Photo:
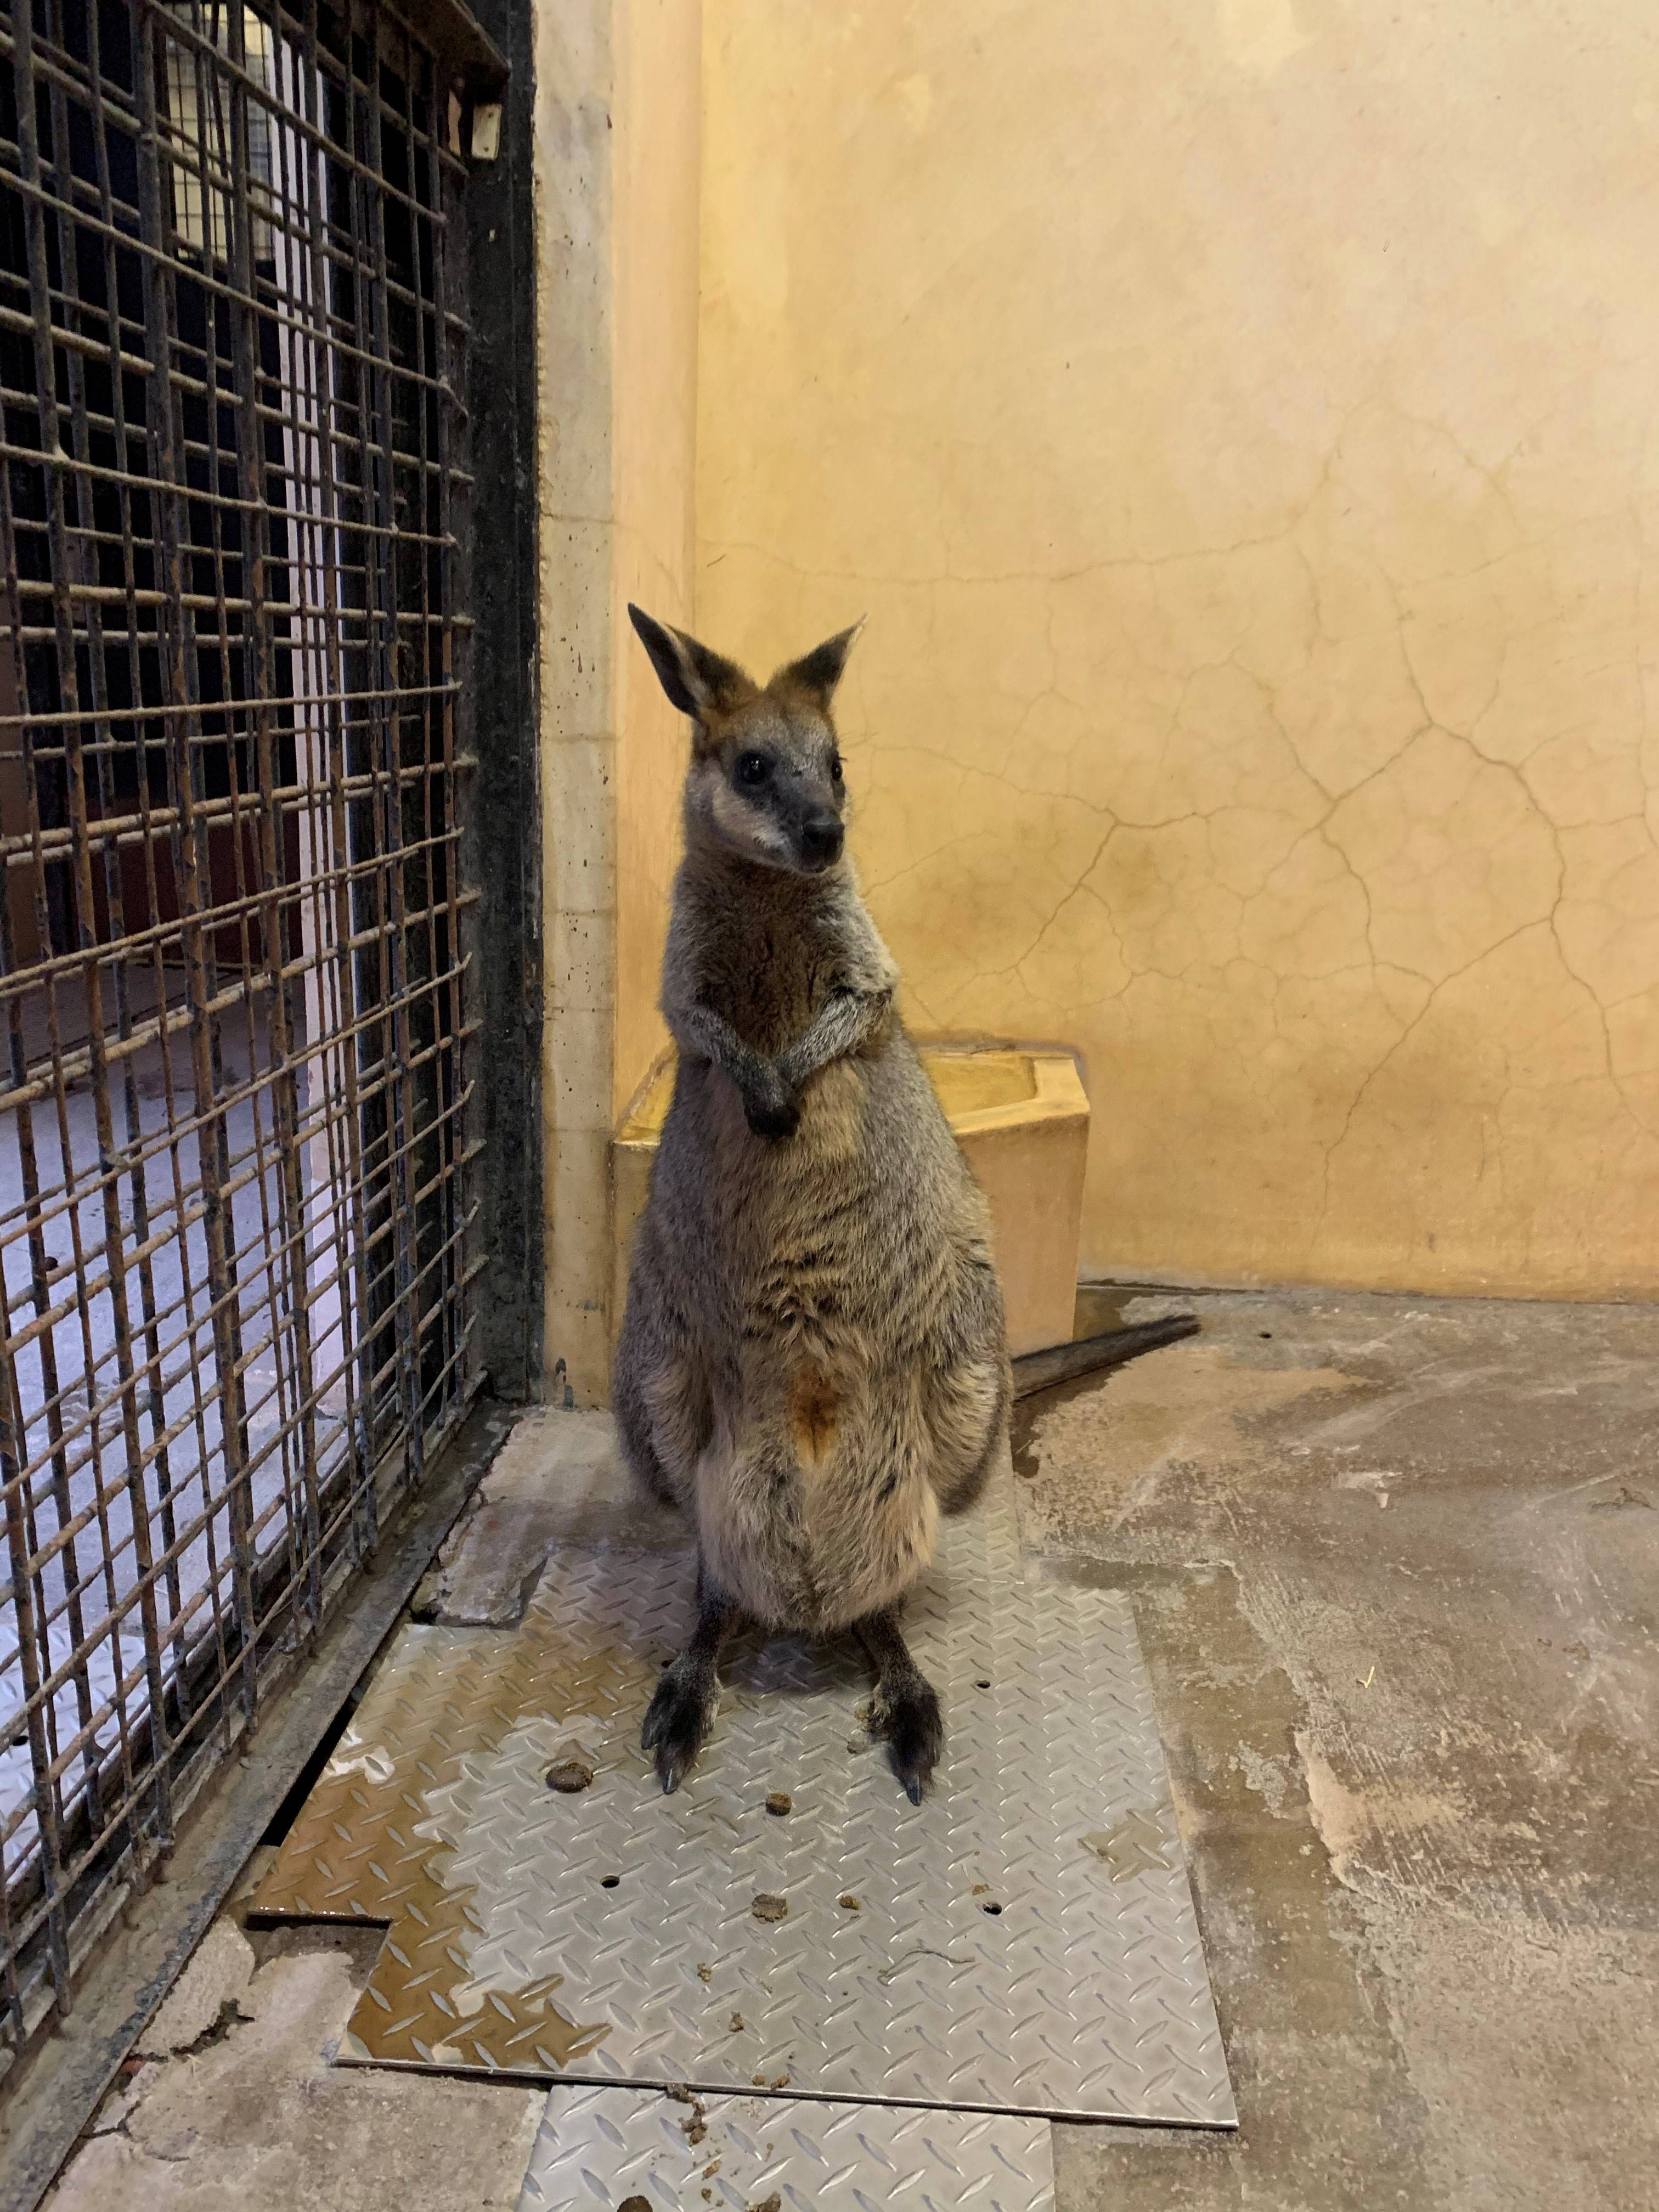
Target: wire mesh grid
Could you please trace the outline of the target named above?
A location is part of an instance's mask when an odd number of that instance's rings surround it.
[[[469,1394],[469,907],[459,848],[467,767],[461,681],[468,629],[457,514],[465,496],[455,95],[416,28],[388,6],[165,0],[7,0],[0,7],[0,833],[7,873],[0,911],[0,1458],[7,1550],[0,1601],[0,2009],[13,2053],[42,2016],[72,2007],[72,1974],[123,1881],[148,1881],[169,1852],[182,1800],[254,1719],[272,1674],[296,1659]]]

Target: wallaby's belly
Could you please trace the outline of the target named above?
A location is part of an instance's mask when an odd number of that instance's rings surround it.
[[[939,1516],[936,1498],[924,1478],[877,1504],[872,1483],[794,1463],[758,1423],[757,1430],[705,1454],[696,1474],[696,1517],[700,1547],[714,1578],[753,1617],[775,1628],[825,1633],[896,1602],[910,1589],[933,1558]]]
[[[926,1568],[937,1541],[939,1452],[962,1441],[939,1435],[938,1368],[955,1354],[983,1361],[988,1408],[1002,1357],[999,1317],[978,1347],[959,1308],[967,1247],[985,1245],[985,1209],[907,1041],[900,1038],[872,1059],[834,1062],[807,1086],[799,1131],[781,1145],[755,1139],[731,1086],[708,1068],[682,1075],[653,1194],[662,1254],[678,1278],[676,1303],[702,1340],[713,1422],[693,1481],[700,1542],[714,1577],[748,1611],[775,1626],[828,1631],[896,1601]]]

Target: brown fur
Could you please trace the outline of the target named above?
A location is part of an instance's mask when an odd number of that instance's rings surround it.
[[[803,1471],[816,1471],[828,1457],[836,1440],[838,1416],[838,1401],[826,1377],[809,1363],[797,1370],[792,1390],[790,1407],[791,1436]]]
[[[680,1052],[676,1085],[636,1241],[613,1382],[623,1448],[642,1479],[696,1519],[706,1589],[773,1628],[822,1632],[857,1623],[896,1604],[932,1558],[940,1514],[965,1510],[979,1495],[1006,1426],[1010,1375],[986,1208],[891,1001],[896,975],[840,848],[843,789],[829,703],[851,633],[781,672],[763,689],[692,641],[635,617],[671,697],[698,720],[685,796],[686,852],[676,884],[661,1004]]]

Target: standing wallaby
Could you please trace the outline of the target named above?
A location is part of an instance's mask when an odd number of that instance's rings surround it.
[[[699,1553],[696,1626],[688,1647],[664,1672],[642,1734],[665,1790],[676,1790],[706,1738],[716,1705],[719,1650],[740,1618],[782,1632],[855,1631],[876,1673],[871,1720],[913,1802],[920,1802],[943,1745],[939,1699],[907,1650],[897,1621],[901,1601],[932,1558],[940,1516],[962,1512],[980,1495],[1006,1433],[1011,1376],[987,1209],[896,1012],[896,968],[862,902],[844,848],[845,783],[830,704],[857,630],[842,632],[760,686],[732,662],[630,606],[631,618],[671,701],[696,724],[684,801],[684,841],[665,960],[662,1009],[678,1053],[675,1087],[635,1243],[612,1393],[624,1454],[647,1486],[695,1517]]]

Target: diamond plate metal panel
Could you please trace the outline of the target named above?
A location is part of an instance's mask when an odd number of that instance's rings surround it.
[[[689,2212],[707,2204],[716,2212],[747,2212],[769,2203],[806,2212],[875,2212],[875,2208],[901,2208],[906,2212],[1053,2212],[1053,2168],[1048,2124],[1024,2116],[749,2098],[672,2099],[656,2092],[606,2087],[552,2091],[519,2201],[519,2212],[613,2212],[633,2198],[643,2198],[646,2212]]]
[[[781,1640],[734,1650],[712,1742],[677,1796],[661,1797],[637,1742],[655,1674],[690,1628],[691,1562],[607,1549],[556,1553],[515,1630],[405,1629],[259,1892],[259,1911],[388,1920],[392,1929],[342,2050],[348,2059],[613,2081],[1095,2118],[1233,2125],[1234,2111],[1132,1615],[1122,1595],[1028,1583],[1020,1565],[1012,1485],[1006,1477],[979,1517],[951,1525],[906,1616],[913,1648],[945,1702],[949,1742],[933,1796],[912,1808],[855,1717],[868,1681],[854,1652]],[[565,1795],[547,1787],[550,1768],[574,1757],[594,1770],[592,1787]],[[757,1917],[758,1897],[782,1898],[785,1917]],[[765,1809],[775,1792],[793,1800],[782,1818]]]

